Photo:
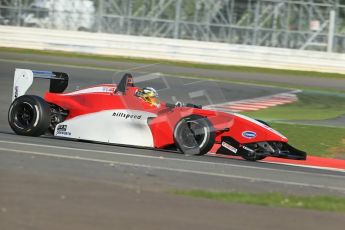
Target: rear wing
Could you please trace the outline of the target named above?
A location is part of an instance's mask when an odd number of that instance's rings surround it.
[[[65,73],[60,72],[42,71],[33,70],[25,69],[15,69],[13,88],[12,101],[21,96],[24,95],[31,86],[33,83],[33,79],[36,78],[45,79],[49,79],[50,81],[50,85],[49,92],[56,93],[62,93],[67,88],[68,84],[68,75]]]
[[[126,91],[128,87],[134,87],[133,76],[129,73],[125,73],[120,82],[117,86],[116,90],[115,91],[116,95],[118,93],[122,94],[126,94]]]

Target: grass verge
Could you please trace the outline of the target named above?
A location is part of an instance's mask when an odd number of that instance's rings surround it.
[[[345,157],[345,128],[333,127],[318,126],[310,125],[292,124],[278,123],[271,123],[272,127],[283,134],[289,139],[289,143],[293,146],[299,149],[306,151],[309,155],[327,157],[331,158],[334,157]]]
[[[286,195],[278,193],[256,193],[234,192],[216,192],[197,190],[190,191],[175,191],[174,194],[194,197],[199,198],[203,198],[222,201],[236,203],[259,205],[263,206],[274,207],[298,208],[305,209],[321,211],[327,211],[334,212],[345,213],[345,198],[329,196],[300,196]]]
[[[339,127],[332,127],[312,125],[292,124],[290,122],[297,120],[312,120],[316,121],[319,120],[332,119],[344,114],[345,114],[345,94],[339,94],[308,92],[309,91],[299,94],[299,101],[294,103],[269,108],[257,111],[243,113],[247,116],[267,121],[271,123],[272,127],[288,137],[289,143],[298,148],[305,151],[309,154],[314,156],[331,157],[345,157],[345,128]],[[279,121],[288,121],[288,123],[279,123]]]
[[[111,56],[79,53],[73,52],[54,51],[44,50],[22,49],[14,48],[0,47],[0,51],[8,52],[12,52],[26,54],[34,54],[51,55],[63,57],[90,58],[97,60],[117,61],[122,62],[134,62],[151,64],[156,63],[183,67],[196,68],[215,70],[219,70],[239,72],[260,73],[278,75],[312,77],[330,78],[343,79],[345,78],[345,74],[332,73],[328,73],[311,71],[288,70],[265,68],[254,67],[240,66],[227,65],[211,64],[204,64],[191,62],[177,61],[173,61],[156,59],[140,58],[136,58],[120,56]]]
[[[248,112],[244,113],[245,115],[268,121],[297,120],[319,120],[332,119],[337,117],[345,113],[345,94],[320,93],[320,92],[305,91],[305,92],[298,94],[298,101],[294,103],[277,106],[257,111]]]

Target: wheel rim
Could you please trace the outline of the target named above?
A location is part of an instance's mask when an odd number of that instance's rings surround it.
[[[181,134],[182,138],[184,141],[183,145],[187,148],[194,148],[196,147],[196,143],[200,149],[201,148],[205,145],[207,138],[207,128],[203,126],[199,123],[196,121],[186,121],[187,125],[183,128]]]
[[[34,120],[35,112],[34,108],[28,103],[21,103],[23,104],[19,104],[14,112],[14,123],[18,128],[25,129],[31,127]]]

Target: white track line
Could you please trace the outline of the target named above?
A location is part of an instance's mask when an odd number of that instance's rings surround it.
[[[335,168],[319,166],[305,165],[301,164],[297,164],[280,162],[275,162],[263,160],[257,161],[260,162],[277,165],[282,165],[298,167],[305,168],[317,169],[333,171],[340,172],[344,172],[345,174],[345,169]],[[232,157],[227,155],[218,154],[214,153],[208,153],[207,155],[209,156],[222,158],[231,159],[236,159]]]
[[[135,83],[138,83],[145,82],[153,80],[162,78],[161,74],[159,73],[153,73],[151,74],[147,74],[139,76],[135,78]]]
[[[307,165],[302,165],[290,163],[278,162],[273,162],[262,160],[261,162],[269,163],[270,164],[283,165],[299,167],[305,168],[320,169],[335,171],[341,172],[345,172],[345,169],[341,169],[328,167],[317,166]]]
[[[284,170],[278,169],[266,168],[251,166],[241,165],[226,163],[221,163],[202,161],[193,160],[187,159],[167,158],[160,156],[151,156],[135,154],[116,152],[100,150],[94,150],[78,148],[72,148],[68,147],[56,146],[41,144],[26,143],[22,142],[6,141],[0,140],[0,143],[4,143],[18,145],[29,146],[49,148],[63,150],[68,150],[85,152],[100,153],[113,155],[124,156],[136,157],[141,158],[156,159],[169,161],[182,162],[186,162],[203,164],[208,165],[217,165],[233,167],[260,170],[279,172],[283,172],[281,173],[287,172],[296,174],[307,175],[315,175],[331,177],[336,178],[344,178],[344,176],[330,175],[326,174],[314,173],[295,171]]]
[[[308,187],[315,188],[326,189],[330,189],[344,192],[345,188],[339,187],[319,185],[313,184],[293,182],[281,181],[268,179],[256,178],[240,176],[226,174],[206,172],[201,171],[193,170],[182,169],[148,165],[138,164],[123,162],[114,161],[97,159],[93,158],[88,158],[76,156],[70,156],[59,154],[55,154],[40,152],[31,151],[17,150],[5,148],[0,148],[0,150],[5,151],[14,152],[22,154],[28,154],[44,156],[58,158],[70,159],[74,160],[87,161],[91,162],[104,163],[115,165],[129,166],[134,167],[139,167],[144,168],[161,170],[174,172],[185,173],[189,173],[207,176],[213,176],[226,178],[237,179],[241,179],[248,180],[254,182],[264,182],[280,184],[289,185]]]
[[[183,84],[184,86],[196,84],[201,83],[207,82],[209,80],[198,80],[196,81],[195,81],[188,83]]]

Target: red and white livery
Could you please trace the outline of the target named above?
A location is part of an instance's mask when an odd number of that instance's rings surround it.
[[[68,85],[68,75],[60,72],[38,71],[23,69],[16,69],[14,80],[12,103],[9,109],[8,117],[9,123],[14,132],[20,135],[35,136],[50,134],[58,137],[107,143],[162,149],[175,149],[183,153],[193,155],[203,155],[217,145],[217,153],[240,156],[248,160],[260,160],[269,156],[302,160],[306,159],[306,153],[296,149],[288,144],[288,139],[265,123],[239,114],[232,114],[203,109],[197,105],[180,103],[176,105],[163,102],[155,97],[155,103],[151,103],[139,94],[143,90],[135,86],[132,74],[125,74],[119,84],[108,84],[98,85],[68,93],[63,93]],[[27,90],[31,87],[34,78],[44,78],[50,80],[50,90],[44,94],[44,98],[34,95],[26,95]]]

